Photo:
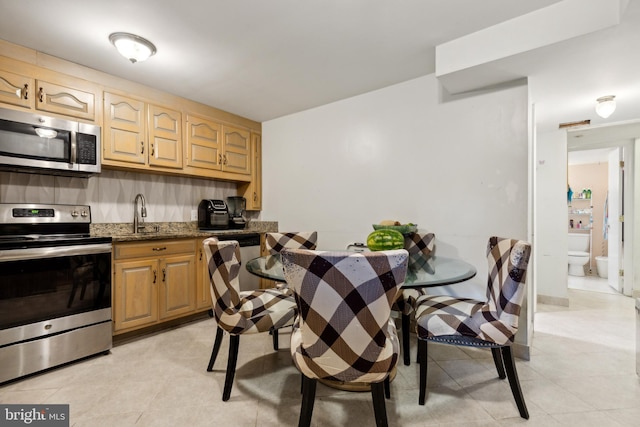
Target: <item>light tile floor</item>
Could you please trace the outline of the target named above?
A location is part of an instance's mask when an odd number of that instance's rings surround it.
[[[583,290],[595,292],[615,294],[619,294],[619,292],[609,285],[607,279],[603,279],[598,276],[589,275],[581,277],[572,276],[568,275],[568,288],[570,289]]]
[[[507,380],[498,380],[489,351],[430,345],[428,404],[417,405],[417,364],[399,366],[397,376],[391,385],[392,399],[386,405],[391,426],[474,426],[517,425],[640,426],[640,382],[635,370],[635,313],[633,299],[622,296],[569,289],[570,308],[538,304],[531,361],[518,360],[517,365],[522,387],[531,417],[527,422],[519,417]],[[290,359],[287,333],[281,333],[281,351],[273,352],[269,334],[242,337],[236,379],[229,402],[221,402],[228,337],[224,341],[214,372],[205,372],[214,336],[214,320],[207,319],[117,346],[110,355],[96,357],[0,387],[0,403],[44,404],[69,403],[72,426],[234,426],[296,426],[300,407],[300,378]],[[338,391],[318,384],[313,426],[374,426],[370,394]]]

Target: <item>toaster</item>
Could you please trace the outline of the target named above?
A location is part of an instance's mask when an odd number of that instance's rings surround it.
[[[229,214],[227,205],[224,200],[208,199],[204,199],[199,203],[198,210],[198,228],[202,230],[214,230],[229,229]]]

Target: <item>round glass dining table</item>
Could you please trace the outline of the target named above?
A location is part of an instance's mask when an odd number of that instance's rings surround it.
[[[474,266],[458,258],[443,257],[434,255],[427,258],[414,255],[409,257],[408,268],[403,288],[419,288],[449,285],[465,281],[474,277],[477,271]],[[246,262],[246,269],[251,273],[260,277],[286,283],[280,254],[257,257]]]

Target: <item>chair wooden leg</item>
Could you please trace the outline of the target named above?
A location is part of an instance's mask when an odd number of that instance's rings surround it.
[[[302,386],[303,392],[302,402],[298,427],[308,427],[311,425],[311,421],[312,415],[315,399],[317,380],[309,378],[303,375],[302,376]]]
[[[388,427],[384,393],[384,382],[379,382],[377,383],[371,383],[371,392],[373,401],[374,413],[377,427]]]
[[[272,333],[273,347],[275,351],[278,351],[279,347],[278,338],[278,330],[276,329],[272,329],[271,331]]]
[[[517,373],[515,364],[515,360],[510,346],[505,346],[501,348],[507,377],[509,381],[511,389],[519,411],[522,418],[529,419],[528,411],[524,400]]]
[[[228,361],[225,381],[222,400],[225,401],[229,400],[232,388],[235,372],[237,360],[239,344],[239,335],[230,335],[230,341]]]
[[[390,399],[390,381],[389,376],[387,376],[384,381],[384,390],[386,399]]]
[[[215,340],[210,359],[207,369],[210,373],[213,369],[214,364],[218,354],[223,336],[223,331],[218,325]]]
[[[402,340],[403,350],[403,357],[404,365],[409,366],[410,364],[410,316],[403,313],[401,317]]]
[[[424,406],[426,399],[427,377],[427,340],[418,339],[418,357],[420,369],[419,370],[419,404]]]
[[[494,362],[495,365],[500,379],[505,379],[506,377],[503,360],[501,350],[500,348],[493,348],[492,346],[491,350]]]

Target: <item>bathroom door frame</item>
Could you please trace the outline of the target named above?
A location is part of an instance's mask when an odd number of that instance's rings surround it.
[[[640,198],[636,201],[634,188],[637,186],[640,190],[640,174],[635,174],[635,164],[640,156],[640,122],[635,121],[631,122],[623,122],[617,125],[597,126],[587,129],[567,130],[567,151],[579,151],[602,148],[612,148],[619,147],[623,148],[624,158],[624,181],[622,186],[624,201],[624,213],[625,221],[619,236],[624,242],[623,259],[621,263],[623,267],[623,283],[621,288],[623,295],[632,296],[640,292],[640,285],[634,285],[634,247],[638,245],[638,239],[635,235],[634,224],[635,212],[634,205],[640,203]]]
[[[623,205],[624,201],[624,196],[623,192],[624,186],[622,168],[619,162],[624,161],[624,147],[613,147],[608,156],[608,216],[607,224],[608,230],[608,282],[611,287],[617,291],[623,293],[624,289],[624,276],[618,273],[624,270],[624,255],[623,244],[624,238],[623,231],[624,229],[622,219],[624,211]]]

